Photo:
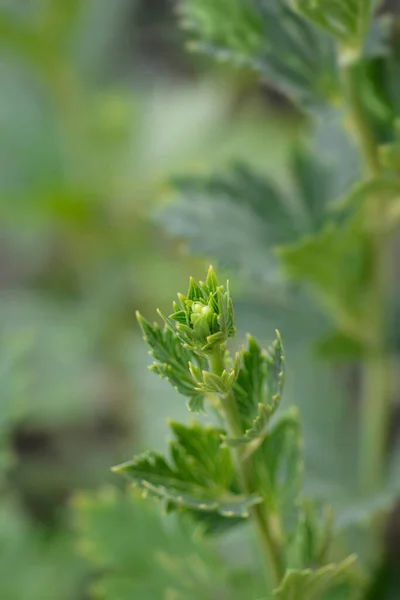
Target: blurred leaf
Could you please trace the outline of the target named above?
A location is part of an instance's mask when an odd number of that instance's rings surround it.
[[[365,233],[362,228],[359,215],[349,217],[344,223],[329,223],[316,235],[306,237],[296,245],[279,248],[279,253],[284,267],[288,275],[296,281],[306,282],[326,307],[348,331],[356,340],[363,339],[363,333],[357,325],[363,312],[368,292],[369,272],[370,263],[369,258],[369,248]]]
[[[322,512],[313,501],[304,500],[301,502],[300,513],[297,529],[294,537],[289,549],[289,564],[295,568],[302,569],[320,566],[325,564],[332,543],[334,531],[333,528],[333,512],[331,508],[327,508]]]
[[[46,46],[38,30],[33,27],[29,22],[15,15],[9,10],[0,7],[0,45],[4,47],[7,53],[15,54],[19,55],[22,59],[36,67],[41,67],[48,64],[49,60]]]
[[[220,265],[238,268],[249,276],[277,279],[270,251],[273,246],[291,241],[299,237],[302,231],[314,230],[320,223],[323,204],[320,197],[318,203],[314,201],[315,193],[309,197],[307,186],[311,185],[311,174],[304,168],[306,164],[312,169],[311,164],[298,154],[294,163],[294,176],[301,179],[302,191],[302,199],[307,198],[307,204],[299,203],[293,206],[284,193],[267,178],[245,165],[237,164],[221,175],[217,174],[206,177],[188,177],[175,180],[174,184],[178,191],[178,202],[161,210],[159,218],[174,235],[186,238],[193,252],[217,258]]]
[[[269,510],[281,515],[285,526],[285,531],[290,539],[297,526],[299,514],[298,500],[302,482],[303,468],[303,460],[302,443],[299,426],[298,411],[293,408],[279,415],[258,450],[254,454],[254,463],[258,479],[262,484],[262,493]]]
[[[355,561],[355,557],[351,556],[339,564],[331,564],[314,571],[310,570],[299,571],[293,570],[289,570],[286,574],[280,586],[274,593],[274,597],[278,600],[302,600],[306,598],[308,600],[322,600],[327,592],[343,583],[351,576],[351,571]]]
[[[374,19],[373,19],[367,33],[364,45],[363,55],[368,58],[380,56],[385,56],[390,54],[390,36],[393,25],[393,19],[391,15],[383,15]]]
[[[0,572],[0,596],[9,600],[53,600],[57,597],[61,600],[71,600],[79,595],[83,580],[87,575],[87,570],[75,552],[73,536],[67,531],[61,531],[51,535],[39,526],[34,526],[22,512],[18,510],[17,502],[15,498],[9,503],[4,496],[0,508],[0,545],[1,549]],[[19,566],[16,574],[16,565]]]
[[[184,26],[190,30],[196,41],[191,45],[196,49],[214,55],[221,60],[227,60],[252,68],[301,105],[318,104],[322,98],[331,95],[336,88],[334,53],[330,41],[313,29],[299,16],[290,9],[285,1],[281,0],[274,3],[262,3],[251,0],[245,2],[237,0],[183,0],[180,9],[182,13]]]
[[[330,360],[335,359],[340,356],[342,360],[353,359],[358,359],[365,354],[366,348],[364,344],[343,332],[335,330],[325,334],[319,339],[315,345],[315,349],[316,355],[322,358]]]
[[[192,531],[178,523],[170,516],[162,518],[152,505],[136,500],[111,489],[92,496],[81,496],[76,499],[77,530],[80,537],[80,550],[99,572],[99,580],[95,587],[96,597],[106,600],[131,600],[135,598],[154,600],[165,600],[165,592],[169,589],[195,600],[216,600],[223,595],[226,584],[225,575],[218,558],[206,543],[194,537]]]
[[[331,34],[343,43],[351,48],[357,49],[362,45],[370,24],[376,4],[375,0],[295,0],[295,5],[301,14]]]

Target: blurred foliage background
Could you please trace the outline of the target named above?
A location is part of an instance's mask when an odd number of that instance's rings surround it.
[[[154,576],[155,546],[189,561],[193,541],[183,531],[171,537],[160,518],[147,509],[129,503],[117,490],[96,492],[106,484],[119,485],[109,467],[141,448],[165,445],[165,417],[187,418],[185,405],[168,387],[146,372],[147,356],[135,320],[135,308],[151,319],[157,306],[166,310],[178,289],[184,291],[189,275],[202,276],[209,257],[215,254],[211,239],[219,236],[220,215],[213,203],[189,214],[178,204],[169,210],[177,192],[168,184],[176,176],[184,187],[186,173],[222,171],[233,177],[230,166],[243,161],[282,183],[290,197],[291,180],[306,173],[306,166],[292,161],[303,121],[298,111],[270,86],[258,84],[244,72],[219,67],[184,51],[185,35],[178,28],[174,1],[162,0],[0,0],[0,597],[9,600],[80,600],[87,598],[96,570],[123,564],[124,577],[106,582],[108,598],[158,599],[157,588],[169,589],[162,559]],[[284,296],[271,295],[270,282],[277,276],[262,254],[264,241],[253,236],[254,222],[244,220],[239,208],[231,211],[232,238],[225,241],[226,253],[235,255],[236,265],[220,259],[232,279],[239,333],[251,330],[267,342],[279,327],[285,341],[289,371],[286,401],[300,406],[306,444],[307,487],[315,493],[351,511],[353,473],[355,408],[350,401],[354,388],[351,366],[317,361],[313,343],[326,329],[325,317],[300,292],[289,306]],[[214,229],[208,241],[196,234],[197,226],[214,214]],[[232,597],[240,597],[240,582],[227,582],[222,568],[212,581],[232,586]],[[192,583],[199,597],[208,597],[205,581],[199,582],[197,568]],[[189,219],[192,225],[190,254],[181,237]],[[197,559],[216,565],[207,547],[197,552]],[[252,265],[250,283],[241,279],[241,264]],[[243,557],[233,539],[230,556],[241,564]],[[323,175],[319,188],[331,199],[339,190],[329,191]],[[94,569],[82,556],[93,557],[93,543],[97,544]],[[239,173],[239,185],[245,185],[246,173]]]

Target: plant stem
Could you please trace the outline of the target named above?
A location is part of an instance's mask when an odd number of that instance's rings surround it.
[[[267,564],[268,570],[273,575],[275,586],[280,583],[285,573],[285,564],[282,545],[280,537],[279,524],[274,514],[266,514],[263,504],[258,504],[250,508],[250,514],[257,531]],[[237,472],[242,490],[245,494],[250,495],[258,492],[253,475],[251,462],[243,458],[243,448],[239,446],[233,449]],[[233,392],[229,392],[226,396],[221,398],[221,405],[229,435],[236,438],[243,435],[243,431]],[[209,358],[210,366],[213,373],[221,375],[225,367],[225,351],[220,345]]]
[[[370,292],[365,319],[365,327],[369,334],[370,343],[362,375],[362,400],[360,420],[359,465],[359,484],[362,492],[370,492],[377,489],[381,485],[385,469],[388,425],[390,410],[390,363],[387,355],[385,325],[386,294],[387,290],[386,269],[387,260],[386,241],[379,227],[382,211],[381,200],[378,196],[367,200],[365,208],[367,224],[370,228],[371,257],[372,262],[371,269]],[[355,132],[358,138],[359,145],[364,156],[367,177],[378,176],[380,169],[376,141],[361,99],[357,64],[351,64],[343,67],[342,71],[344,92]]]

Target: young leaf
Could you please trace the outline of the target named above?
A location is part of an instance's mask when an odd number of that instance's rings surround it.
[[[349,579],[355,560],[355,556],[351,556],[340,563],[336,564],[331,564],[316,570],[289,570],[286,574],[280,586],[274,591],[274,600],[322,600],[325,594]]]
[[[233,317],[233,307],[229,291],[229,285],[227,281],[226,289],[222,286],[216,287],[216,278],[212,266],[210,266],[207,278],[212,288],[202,282],[197,283],[191,278],[187,297],[178,293],[179,304],[173,302],[174,312],[168,318],[158,311],[172,335],[175,343],[190,351],[195,355],[200,357],[204,366],[204,357],[212,353],[215,347],[221,345],[229,338],[235,336],[235,329]]]
[[[224,396],[231,391],[232,387],[237,379],[239,372],[241,357],[240,353],[237,353],[231,369],[223,371],[221,375],[217,375],[207,371],[202,371],[197,367],[190,363],[189,367],[190,372],[198,387],[196,389],[203,393],[210,393],[222,396]]]
[[[225,517],[248,517],[248,508],[260,500],[256,495],[247,497],[237,493],[237,486],[230,454],[228,449],[220,447],[222,431],[208,427],[206,428],[196,424],[188,427],[171,422],[171,428],[175,437],[170,446],[171,461],[169,462],[161,455],[153,452],[140,455],[128,462],[114,468],[114,471],[124,474],[142,490],[166,501],[169,508],[209,512],[215,512]]]
[[[194,362],[198,368],[205,368],[206,364],[204,359],[200,356],[194,354],[187,348],[183,347],[172,331],[166,328],[162,331],[156,322],[152,325],[138,313],[137,317],[142,329],[144,335],[144,339],[151,348],[150,353],[155,360],[150,370],[171,383],[179,393],[189,398],[188,403],[189,410],[196,412],[201,412],[203,408],[204,395],[196,388],[196,384],[189,372],[189,363]]]
[[[292,543],[289,548],[290,556],[290,564],[300,569],[311,568],[315,568],[326,563],[327,554],[331,545],[333,533],[333,512],[331,508],[326,508],[322,515],[313,502],[304,500],[301,504],[300,513],[297,530]]]
[[[233,389],[237,406],[240,414],[245,434],[240,438],[224,438],[224,442],[228,445],[235,446],[244,445],[255,440],[260,444],[268,432],[268,427],[270,419],[280,404],[284,382],[284,358],[282,342],[279,334],[277,331],[277,338],[264,352],[252,337],[248,334],[248,349],[242,353],[242,365]]]

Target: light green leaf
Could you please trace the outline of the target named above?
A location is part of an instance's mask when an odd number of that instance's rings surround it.
[[[329,506],[323,510],[317,510],[317,506],[312,501],[302,500],[301,504],[297,530],[292,542],[289,547],[289,553],[291,566],[299,569],[305,569],[325,564],[328,552],[332,541],[333,531],[333,511]]]
[[[286,574],[279,588],[274,591],[274,598],[277,600],[322,600],[325,594],[349,579],[355,560],[355,556],[350,556],[345,560],[337,564],[331,564],[316,570],[289,570]]]
[[[204,365],[204,357],[208,356],[216,346],[219,346],[235,335],[235,329],[233,317],[233,307],[229,291],[229,282],[226,283],[226,288],[218,285],[213,292],[206,283],[202,282],[197,283],[191,278],[187,297],[182,294],[178,294],[179,303],[173,302],[174,311],[168,318],[160,310],[158,313],[164,321],[167,327],[175,337],[175,343],[179,343],[185,348],[201,358]],[[216,279],[212,266],[210,265],[207,278],[213,287]]]
[[[241,353],[236,353],[234,362],[231,369],[223,371],[221,375],[217,375],[207,371],[202,371],[196,366],[191,363],[189,366],[190,372],[198,387],[196,389],[203,393],[210,393],[222,396],[227,395],[231,390],[238,376],[240,367],[241,357]]]

